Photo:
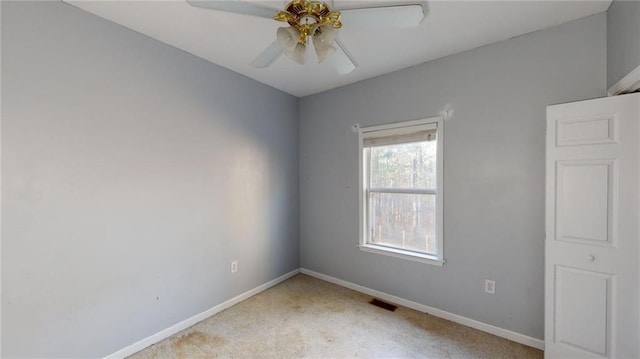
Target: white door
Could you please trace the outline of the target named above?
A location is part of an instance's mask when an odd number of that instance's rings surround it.
[[[545,358],[640,358],[640,314],[639,310],[640,258],[640,176],[640,94],[626,95],[552,106],[547,107],[546,212],[545,273]]]

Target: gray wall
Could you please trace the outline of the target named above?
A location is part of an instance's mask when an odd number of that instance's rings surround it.
[[[607,12],[607,50],[608,54],[607,65],[607,82],[609,88],[616,83],[631,71],[640,66],[640,0],[614,0],[609,8]]]
[[[106,355],[299,267],[298,216],[298,127],[296,98],[62,3],[13,3],[2,1],[2,247],[2,357],[97,357]],[[230,275],[230,260],[239,259],[240,272]]]
[[[536,338],[543,339],[544,208],[545,105],[604,96],[606,84],[606,17],[604,13],[552,28],[494,44],[302,99],[300,106],[301,266],[306,268]],[[358,250],[358,140],[351,126],[356,123],[365,126],[436,116],[449,106],[453,116],[444,123],[444,150],[445,266],[440,267],[364,252]],[[484,279],[495,279],[497,294],[484,294]]]

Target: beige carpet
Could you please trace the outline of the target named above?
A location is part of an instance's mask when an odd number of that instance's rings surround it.
[[[248,358],[361,358],[543,358],[543,352],[467,327],[400,306],[394,313],[367,303],[372,297],[301,274],[224,311],[130,357],[134,359],[163,358],[215,358],[219,357]]]

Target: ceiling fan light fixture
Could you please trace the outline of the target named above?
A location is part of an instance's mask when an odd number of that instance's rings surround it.
[[[301,34],[300,34],[299,30],[293,27],[282,27],[277,29],[277,41],[286,56],[294,61],[299,64],[304,64],[306,50],[306,46],[300,41]]]
[[[314,27],[313,32],[313,43],[317,56],[319,64],[321,63],[335,52],[335,49],[332,45],[334,41],[336,35],[336,31],[331,25],[327,24],[322,24]]]
[[[317,47],[330,47],[334,40],[336,35],[336,31],[331,25],[327,24],[322,24],[314,27],[312,32],[314,44]]]
[[[306,46],[300,43],[297,43],[293,49],[289,51],[285,51],[285,56],[286,56],[291,59],[295,62],[301,65],[303,65],[305,61],[306,53],[307,49]]]
[[[280,27],[277,31],[276,37],[278,42],[282,48],[285,53],[288,52],[293,51],[298,43],[299,43],[300,33],[296,28],[292,27]]]
[[[277,30],[277,41],[283,49],[285,55],[299,64],[304,64],[306,58],[311,58],[314,49],[319,63],[322,63],[326,59],[336,52],[336,48],[332,46],[336,35],[336,29],[342,28],[341,17],[341,13],[337,11],[332,11],[326,3],[320,1],[310,0],[293,0],[286,7],[284,11],[279,11],[274,18],[275,20],[288,23],[291,27],[282,27]],[[313,50],[307,46],[309,38],[313,40]]]

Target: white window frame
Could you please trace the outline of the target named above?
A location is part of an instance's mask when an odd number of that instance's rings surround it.
[[[359,128],[359,135],[359,218],[360,222],[359,231],[359,246],[360,250],[372,253],[390,256],[398,258],[441,266],[445,263],[443,249],[444,238],[443,221],[443,166],[443,147],[444,139],[443,117],[439,116],[430,118]],[[370,235],[367,205],[368,174],[364,156],[364,138],[373,132],[382,132],[386,135],[403,134],[413,130],[418,131],[435,124],[436,128],[437,150],[436,172],[436,254],[421,253],[369,243],[368,236]]]

